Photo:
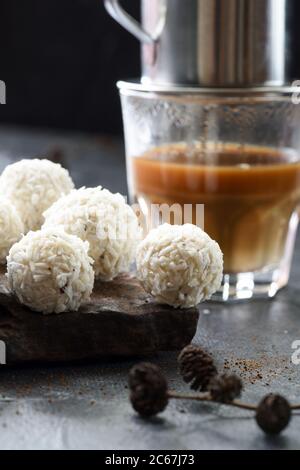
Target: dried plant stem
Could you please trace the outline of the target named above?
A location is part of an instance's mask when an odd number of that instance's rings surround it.
[[[168,397],[172,399],[176,399],[181,400],[181,399],[186,400],[203,401],[202,402],[212,401],[209,393],[205,393],[197,395],[195,394],[186,394],[178,393],[174,391],[170,391],[169,389],[168,393]]]
[[[300,404],[298,405],[291,405],[291,409],[294,410],[300,410]]]
[[[256,411],[257,410],[257,406],[252,404],[248,404],[241,402],[237,400],[235,400],[232,402],[227,404],[238,408],[239,408],[252,411]]]
[[[194,394],[183,394],[168,390],[168,397],[171,399],[184,400],[217,403],[211,398],[210,393]],[[221,403],[228,406],[232,406],[238,408],[251,411],[256,411],[258,406],[251,404],[244,403],[238,400],[234,400],[234,401],[226,403]],[[300,405],[291,405],[291,410],[300,410]]]
[[[169,391],[168,393],[168,397],[172,399],[180,399],[197,401],[206,402],[211,402],[215,403],[215,402],[211,397],[209,393],[197,394],[199,395],[183,394],[177,393],[173,391]],[[232,406],[234,407],[252,411],[256,411],[256,406],[254,405],[243,403],[239,401],[235,400],[234,401],[226,403],[223,404],[225,405]]]

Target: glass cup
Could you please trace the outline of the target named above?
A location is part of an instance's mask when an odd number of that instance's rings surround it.
[[[219,243],[224,255],[224,277],[222,287],[214,298],[223,301],[274,297],[278,291],[288,283],[299,217],[298,212],[300,201],[300,105],[293,104],[292,89],[204,90],[175,88],[168,91],[128,83],[119,82],[122,105],[126,148],[129,193],[132,203],[138,203],[148,229],[162,222],[177,223],[190,222],[203,226],[202,216],[204,212],[204,230]]]

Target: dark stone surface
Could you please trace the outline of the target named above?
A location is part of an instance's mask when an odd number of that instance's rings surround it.
[[[190,343],[195,335],[199,314],[197,309],[180,310],[157,304],[146,293],[134,276],[129,274],[123,274],[113,281],[104,283],[96,282],[90,302],[83,305],[78,312],[71,312],[58,315],[45,315],[33,312],[19,303],[7,290],[5,272],[0,270],[0,339],[6,343],[6,366],[23,363],[32,362],[50,363],[92,359],[103,357],[121,357],[153,354],[160,351],[176,351]]]
[[[300,415],[293,417],[290,427],[280,436],[275,438],[265,437],[255,424],[251,412],[229,408],[222,405],[204,405],[199,403],[173,402],[159,418],[146,422],[137,417],[132,410],[128,401],[127,376],[129,368],[141,358],[120,360],[103,360],[83,365],[24,367],[8,369],[1,365],[0,386],[0,424],[1,434],[0,447],[4,449],[18,448],[55,449],[295,449],[300,449]],[[272,301],[261,301],[224,306],[220,304],[208,303],[201,306],[199,322],[195,342],[209,350],[215,358],[220,370],[228,367],[243,376],[245,387],[243,397],[245,401],[256,402],[271,391],[283,394],[293,402],[300,402],[300,367],[292,364],[293,342],[300,339],[300,245],[298,241],[290,285]],[[33,154],[37,155],[58,144],[66,151],[66,161],[78,184],[103,184],[114,190],[125,191],[124,162],[116,156],[122,153],[120,146],[106,144],[82,137],[41,135],[21,133],[14,130],[0,130],[0,162],[2,166],[13,158]],[[161,353],[153,356],[152,360],[163,368],[173,389],[188,391],[179,376],[176,361],[177,353]]]

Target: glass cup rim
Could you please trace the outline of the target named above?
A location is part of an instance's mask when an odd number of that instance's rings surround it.
[[[234,88],[206,88],[194,87],[172,86],[168,87],[155,85],[150,85],[132,81],[118,81],[117,84],[121,96],[135,97],[143,99],[166,99],[191,101],[195,102],[195,99],[200,102],[225,101],[241,101],[250,103],[264,101],[262,102],[277,101],[291,101],[293,94],[300,95],[300,86],[270,87]]]

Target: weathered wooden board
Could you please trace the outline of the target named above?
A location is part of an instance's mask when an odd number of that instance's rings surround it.
[[[4,341],[6,346],[6,359],[8,365],[25,362],[49,362],[72,361],[99,358],[105,356],[113,356],[124,357],[153,354],[159,351],[168,351],[177,350],[183,347],[191,341],[196,331],[198,319],[198,309],[179,310],[157,304],[147,295],[138,282],[132,275],[123,275],[110,283],[97,283],[90,303],[83,305],[80,311],[55,315],[44,315],[33,312],[18,303],[14,297],[10,295],[6,287],[6,281],[3,271],[0,275],[0,340]]]

